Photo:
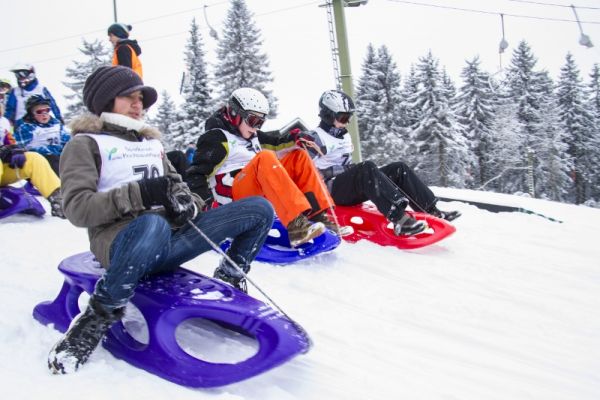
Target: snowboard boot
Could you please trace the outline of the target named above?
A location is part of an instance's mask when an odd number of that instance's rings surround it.
[[[233,266],[232,266],[223,258],[214,272],[213,277],[229,284],[238,290],[247,293],[247,281],[244,275]],[[250,270],[250,266],[245,264],[237,264],[247,274]]]
[[[310,221],[314,223],[318,222],[322,223],[325,227],[339,237],[346,236],[352,234],[354,230],[351,226],[342,226],[335,223],[328,215],[327,209],[310,218]]]
[[[300,214],[287,225],[288,236],[291,247],[296,247],[307,242],[316,237],[324,233],[326,229],[325,225],[321,222],[311,223],[304,214]]]
[[[439,218],[443,219],[447,221],[451,221],[461,216],[462,214],[458,211],[443,211],[439,210],[435,205],[427,212],[430,214],[438,218]]]
[[[107,310],[91,296],[87,309],[79,317],[74,320],[69,329],[63,338],[57,342],[50,352],[48,358],[48,366],[53,374],[65,374],[77,371],[85,363],[96,348],[108,330],[113,324],[121,319],[124,315],[125,307],[121,307],[113,310]]]
[[[411,236],[423,232],[428,226],[424,221],[416,220],[406,213],[394,224],[394,231],[395,235],[400,236],[400,235]]]
[[[62,207],[62,197],[60,192],[60,188],[54,191],[47,199],[50,203],[51,209],[51,215],[54,216],[58,217],[62,219],[66,219],[66,215],[65,217]]]

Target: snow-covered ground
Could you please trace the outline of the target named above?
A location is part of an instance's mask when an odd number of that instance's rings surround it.
[[[184,388],[128,365],[100,347],[80,373],[66,376],[51,376],[46,367],[47,352],[61,335],[50,327],[42,326],[30,316],[35,304],[55,297],[63,280],[55,268],[63,258],[88,249],[86,232],[58,218],[15,216],[0,220],[2,272],[0,283],[0,370],[2,399],[209,399],[258,399],[262,400],[311,399],[425,399],[498,400],[532,399],[597,400],[600,396],[600,248],[597,242],[600,210],[513,196],[435,188],[437,195],[516,205],[564,221],[560,223],[524,213],[492,213],[461,202],[441,203],[441,208],[462,210],[463,216],[454,222],[458,232],[440,243],[418,250],[404,251],[363,241],[355,244],[342,243],[334,252],[284,267],[255,262],[250,276],[291,316],[307,329],[315,343],[311,351],[269,372],[240,383],[209,390]],[[215,361],[247,357],[249,343],[205,332],[192,343],[209,351]],[[210,252],[185,265],[201,273],[211,274],[218,261],[218,254]],[[250,287],[250,293],[258,297],[258,292]]]

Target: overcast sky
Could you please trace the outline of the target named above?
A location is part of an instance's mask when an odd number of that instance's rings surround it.
[[[500,13],[504,13],[505,33],[509,47],[502,57],[502,66],[508,65],[512,52],[521,39],[528,42],[538,60],[537,67],[547,69],[553,79],[557,79],[567,51],[572,53],[585,81],[594,63],[600,62],[600,0],[488,0],[484,1],[470,0],[370,0],[366,6],[345,8],[353,75],[357,81],[368,42],[378,47],[384,44],[388,46],[402,76],[430,50],[460,87],[460,72],[466,61],[479,54],[484,69],[493,74],[500,69],[498,45],[502,36]],[[335,86],[330,49],[326,10],[318,5],[325,1],[297,0],[246,0],[264,39],[263,50],[267,53],[274,79],[272,88],[279,99],[280,118],[270,124],[279,126],[298,115],[311,126],[317,123],[317,101],[321,92]],[[18,61],[34,64],[40,79],[53,93],[63,108],[67,105],[62,96],[69,92],[63,85],[65,68],[82,55],[78,50],[82,38],[89,40],[96,38],[107,42],[106,30],[114,18],[112,0],[82,1],[78,0],[28,1],[1,0],[3,20],[0,29],[0,76],[15,80],[9,70]],[[145,82],[161,91],[166,90],[179,101],[178,93],[183,67],[183,52],[191,20],[194,16],[200,26],[209,63],[215,60],[215,41],[210,35],[204,15],[206,9],[209,24],[220,32],[229,5],[228,1],[173,0],[169,1],[139,0],[116,0],[118,20],[133,25],[131,38],[139,40],[142,50]],[[597,47],[587,48],[578,44],[580,33],[570,6],[571,2],[575,5],[584,31]],[[548,19],[561,19],[569,21],[552,21]]]

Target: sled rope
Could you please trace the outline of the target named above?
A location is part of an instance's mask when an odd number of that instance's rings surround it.
[[[306,338],[309,344],[309,347],[312,347],[312,341],[306,330],[298,323],[294,320],[278,305],[268,296],[266,292],[261,289],[243,270],[238,264],[234,261],[214,242],[199,228],[190,220],[186,221],[213,249],[222,256],[253,286],[260,292],[267,301],[268,305],[273,309],[279,312],[289,320]]]

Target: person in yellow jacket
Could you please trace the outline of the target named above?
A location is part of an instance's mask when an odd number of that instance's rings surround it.
[[[136,40],[129,39],[129,34],[132,29],[131,25],[119,23],[114,23],[108,27],[108,36],[110,41],[114,48],[112,61],[112,65],[119,65],[131,68],[143,79],[143,74],[142,65],[139,57],[141,54],[141,49]]]

